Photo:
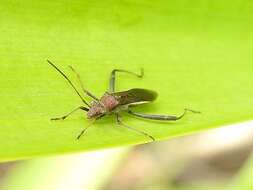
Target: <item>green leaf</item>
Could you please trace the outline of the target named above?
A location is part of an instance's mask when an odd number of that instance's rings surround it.
[[[82,151],[149,142],[148,138],[127,129],[117,126],[113,116],[101,119],[95,123],[79,141],[75,140],[78,134],[91,123],[86,119],[86,113],[78,112],[65,121],[50,122],[50,118],[63,115],[82,103],[79,98],[63,78],[45,60],[51,60],[77,84],[75,76],[67,66],[72,65],[80,74],[86,88],[101,97],[108,88],[109,73],[115,68],[125,69],[137,72],[143,66],[145,73],[145,78],[141,79],[121,73],[117,75],[117,90],[126,90],[132,88],[145,88],[157,91],[160,95],[155,102],[135,108],[135,111],[158,114],[181,114],[185,107],[200,111],[202,114],[188,114],[183,119],[176,122],[160,122],[137,119],[123,114],[124,122],[155,137],[157,140],[170,138],[232,123],[252,119],[253,105],[253,91],[252,84],[253,58],[252,49],[253,39],[252,34],[253,4],[249,1],[224,1],[218,2],[197,0],[193,1],[168,1],[162,0],[154,2],[146,0],[138,1],[70,1],[64,0],[48,1],[34,1],[2,0],[0,10],[0,55],[0,83],[1,87],[0,96],[0,161],[28,158],[36,156]]]

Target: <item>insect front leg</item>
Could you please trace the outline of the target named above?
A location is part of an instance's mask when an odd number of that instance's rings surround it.
[[[175,121],[180,119],[184,117],[187,112],[189,111],[193,113],[202,113],[200,112],[189,109],[184,109],[184,111],[180,116],[164,115],[159,115],[149,114],[137,113],[130,110],[128,110],[128,113],[135,116],[148,119],[159,120],[170,120]]]
[[[67,114],[61,117],[55,118],[50,119],[53,120],[64,120],[65,119],[70,115],[80,109],[86,111],[86,112],[90,110],[89,109],[83,106],[80,106],[76,108]]]
[[[119,114],[116,114],[116,118],[117,124],[121,126],[136,132],[140,134],[144,135],[149,138],[153,141],[155,141],[155,138],[147,133],[143,131],[133,128],[127,125],[122,122],[121,117]]]
[[[138,77],[141,78],[144,76],[144,71],[142,67],[141,72],[141,74],[137,74],[133,72],[125,70],[119,69],[114,69],[111,73],[109,87],[109,92],[111,93],[115,92],[115,78],[116,78],[115,76],[116,72],[124,72]]]
[[[88,129],[89,128],[90,128],[95,121],[100,119],[101,118],[105,116],[105,114],[103,114],[101,115],[96,118],[84,129],[80,132],[76,139],[77,140],[78,140],[82,137],[80,136],[83,136]]]
[[[83,135],[87,130],[87,129],[93,125],[90,125],[92,124],[88,125],[88,127],[87,127],[81,131],[77,137],[76,136],[76,140],[79,140],[82,135],[83,137]]]

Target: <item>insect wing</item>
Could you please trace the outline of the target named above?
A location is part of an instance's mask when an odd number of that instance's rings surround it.
[[[119,102],[120,105],[131,105],[144,103],[153,101],[157,98],[157,94],[155,91],[144,89],[135,88],[127,91],[117,92],[113,93],[113,94]]]

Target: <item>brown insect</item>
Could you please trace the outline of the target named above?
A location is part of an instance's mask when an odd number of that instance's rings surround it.
[[[109,86],[109,91],[104,93],[104,94],[100,99],[95,96],[84,88],[79,74],[75,71],[73,67],[69,66],[76,75],[78,79],[82,89],[84,93],[93,99],[93,100],[90,104],[86,102],[79,92],[73,84],[65,74],[49,60],[47,60],[49,64],[55,68],[69,83],[73,88],[86,106],[80,106],[76,108],[69,113],[61,117],[55,118],[50,119],[53,120],[63,120],[76,111],[80,109],[87,112],[87,118],[97,120],[107,115],[115,115],[117,123],[123,127],[127,128],[141,134],[146,136],[154,141],[156,141],[154,137],[142,131],[131,127],[123,123],[121,119],[120,113],[124,111],[134,116],[148,119],[159,120],[173,120],[173,121],[181,119],[185,115],[188,110],[194,113],[201,113],[190,109],[184,109],[184,113],[179,116],[165,115],[159,115],[139,113],[134,112],[129,108],[142,104],[148,103],[153,101],[157,98],[157,94],[155,91],[144,89],[139,88],[135,88],[125,91],[115,92],[115,76],[116,72],[123,72],[142,78],[144,73],[142,68],[140,75],[126,70],[114,69],[111,73],[110,81]],[[77,137],[78,140],[91,125],[90,125],[83,130],[81,132]]]

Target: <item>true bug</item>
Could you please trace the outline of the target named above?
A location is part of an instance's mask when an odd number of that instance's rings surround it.
[[[82,101],[86,106],[80,106],[76,108],[67,114],[61,117],[55,118],[50,119],[53,120],[63,120],[76,111],[80,109],[87,112],[87,118],[97,120],[107,115],[114,114],[116,118],[117,124],[141,134],[155,141],[155,138],[147,133],[137,129],[131,127],[123,123],[121,119],[120,112],[124,111],[134,116],[148,119],[157,120],[171,120],[173,121],[181,119],[186,113],[188,111],[195,113],[201,113],[190,109],[184,109],[184,112],[180,116],[162,115],[158,115],[139,113],[133,112],[130,108],[137,105],[148,103],[154,101],[157,97],[157,93],[151,90],[138,88],[134,88],[126,91],[115,92],[115,76],[116,72],[122,72],[126,73],[142,78],[144,74],[143,69],[141,69],[141,73],[137,74],[126,70],[118,69],[114,69],[111,73],[109,85],[109,91],[105,92],[103,96],[99,99],[90,92],[84,88],[83,84],[79,75],[74,69],[73,67],[69,66],[71,70],[75,73],[83,91],[83,92],[94,100],[90,104],[86,102],[77,89],[65,74],[57,67],[51,61],[47,60],[48,63],[53,67],[65,78],[75,91]],[[77,140],[78,140],[91,125],[89,125],[77,136]]]

